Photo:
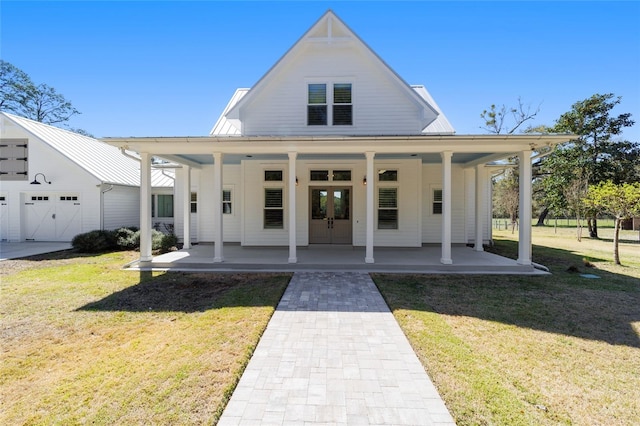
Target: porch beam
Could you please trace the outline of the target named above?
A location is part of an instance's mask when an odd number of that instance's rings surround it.
[[[374,263],[374,191],[375,185],[374,164],[375,152],[369,151],[365,153],[366,161],[366,180],[367,184],[366,191],[366,240],[365,263]]]
[[[214,238],[214,263],[219,263],[224,261],[223,250],[223,208],[222,204],[223,184],[223,155],[220,151],[213,154],[214,159],[213,172],[213,204]]]
[[[183,249],[191,249],[191,244],[190,234],[191,232],[191,202],[190,198],[191,184],[191,168],[188,166],[182,166],[182,181],[181,190],[183,194],[182,215],[183,213]]]
[[[532,207],[532,177],[531,150],[525,150],[518,153],[519,161],[519,231],[518,254],[517,263],[523,265],[532,265],[532,251],[531,247],[532,243],[531,237]]]
[[[485,170],[484,165],[477,165],[475,168],[475,240],[474,251],[483,252],[483,236],[484,232],[483,225],[483,221],[486,213],[484,208],[485,200],[485,189],[486,181],[485,183],[486,176],[484,172]]]
[[[152,261],[152,240],[151,231],[152,227],[151,208],[151,161],[152,155],[143,151],[140,154],[140,240],[140,261]]]
[[[296,232],[297,228],[296,213],[296,166],[297,152],[288,152],[289,165],[288,174],[288,180],[289,204],[288,208],[289,222],[289,254],[288,263],[297,263],[297,250]]]
[[[451,192],[452,188],[452,151],[441,152],[442,164],[442,187],[443,205],[442,214],[441,261],[442,264],[452,264],[451,252],[452,234],[451,230],[452,222],[452,196]]]

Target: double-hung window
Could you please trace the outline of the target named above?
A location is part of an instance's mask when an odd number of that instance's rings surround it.
[[[307,125],[327,125],[327,84],[309,84],[308,89]]]
[[[307,125],[311,126],[320,125],[328,125],[330,122],[332,126],[348,125],[353,125],[352,83],[334,83],[329,85],[324,83],[314,83],[307,86],[308,91],[307,102]],[[330,106],[328,99],[333,100]]]
[[[223,214],[232,214],[232,191],[229,189],[224,189],[223,192],[223,200],[222,204],[223,208]]]
[[[347,83],[333,84],[333,114],[332,119],[333,125],[352,125],[353,121],[352,106],[352,85]]]
[[[283,186],[276,186],[274,183],[283,181],[283,174],[282,170],[265,170],[265,182],[269,185],[264,188],[264,208],[263,225],[264,229],[284,229],[284,214],[283,191]]]
[[[380,170],[378,173],[379,188],[378,186],[378,230],[394,230],[398,229],[398,186],[397,188],[398,175],[397,170]]]
[[[432,214],[437,215],[439,215],[443,213],[443,196],[442,189],[433,189],[432,198]]]

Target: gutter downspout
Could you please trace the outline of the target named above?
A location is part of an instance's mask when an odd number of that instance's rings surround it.
[[[102,190],[102,186],[105,184],[101,184],[100,210],[100,229],[104,231],[104,205],[105,207],[104,198],[104,194],[114,189],[114,185],[110,183],[110,187],[106,189]]]

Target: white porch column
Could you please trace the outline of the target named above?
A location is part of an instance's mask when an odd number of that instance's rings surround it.
[[[517,264],[532,265],[532,251],[531,247],[532,243],[531,225],[532,219],[532,174],[531,153],[530,149],[519,153],[519,230],[518,255]]]
[[[451,239],[452,213],[452,196],[451,192],[452,188],[452,171],[451,167],[452,151],[446,151],[441,153],[442,163],[442,185],[443,207],[442,216],[441,263],[444,264],[452,264],[451,251],[452,237]]]
[[[366,160],[366,180],[367,184],[366,189],[366,242],[365,263],[374,263],[374,255],[373,251],[374,237],[374,190],[375,186],[374,163],[375,152],[365,152]]]
[[[213,191],[213,197],[214,201],[213,206],[213,211],[214,231],[215,235],[214,240],[214,262],[218,263],[224,261],[223,252],[223,198],[223,154],[219,152],[215,152],[213,155],[214,159],[213,174],[214,174]]]
[[[140,163],[140,224],[140,261],[152,261],[152,237],[151,239],[152,220],[151,216],[152,212],[151,205],[152,201],[151,196],[151,154],[147,153],[140,153],[141,160]]]
[[[191,198],[190,194],[191,188],[191,167],[186,165],[182,167],[183,175],[181,190],[183,194],[183,203],[182,207],[183,217],[183,249],[190,249],[191,247],[190,233],[191,225]]]
[[[485,170],[484,165],[477,165],[475,171],[475,240],[474,251],[483,252],[483,236],[484,232],[483,225],[486,212],[484,208],[485,194]]]
[[[289,256],[288,263],[297,263],[297,254],[296,250],[297,246],[296,235],[296,182],[297,179],[296,174],[296,164],[297,152],[288,152],[289,164],[288,176],[289,202],[288,210],[289,218]]]

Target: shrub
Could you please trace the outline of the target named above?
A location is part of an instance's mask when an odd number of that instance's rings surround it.
[[[177,246],[178,240],[177,236],[174,234],[165,234],[167,235],[163,235],[161,242],[160,250],[164,253],[168,252],[175,248]]]
[[[134,250],[138,248],[140,243],[140,234],[138,230],[134,228],[121,228],[115,231],[116,237],[116,243],[118,248],[122,250]]]
[[[97,253],[112,250],[117,247],[116,239],[116,235],[114,231],[100,230],[95,230],[82,234],[76,235],[72,240],[72,247],[78,251],[85,253]]]
[[[121,228],[114,231],[100,230],[96,230],[81,234],[76,235],[72,241],[73,248],[80,252],[87,253],[96,253],[113,250],[139,250],[140,244],[140,231],[135,228]],[[152,228],[152,250],[158,250],[162,252],[168,252],[177,245],[178,240],[176,234],[165,234]]]

